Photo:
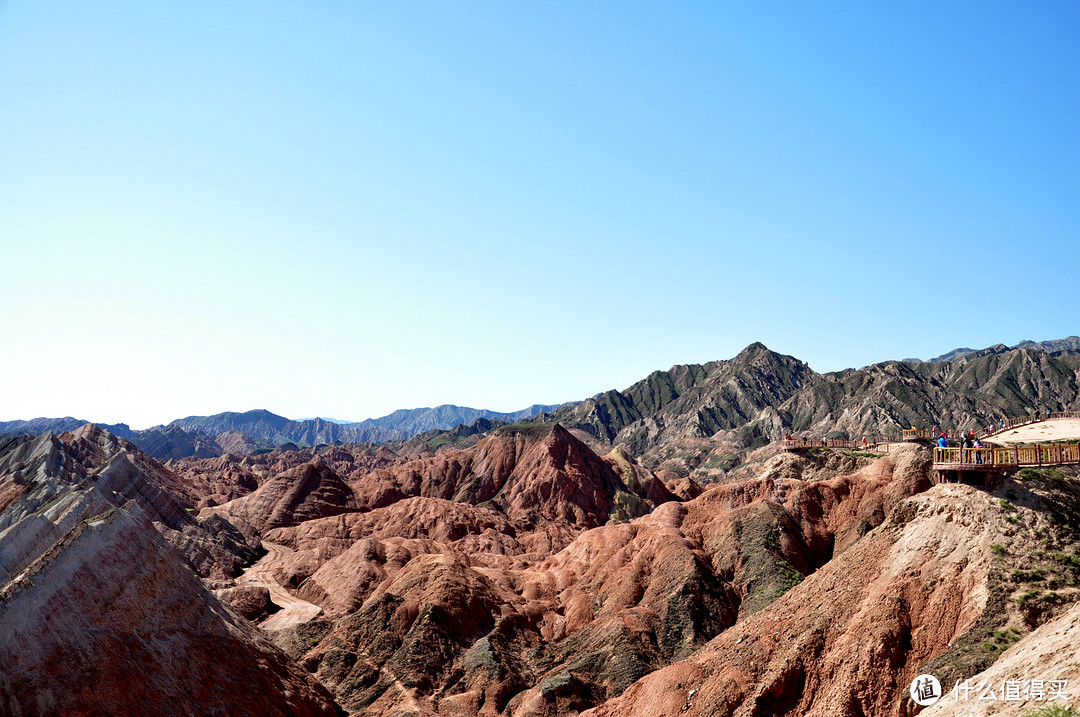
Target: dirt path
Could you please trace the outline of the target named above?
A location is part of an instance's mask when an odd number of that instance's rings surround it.
[[[295,596],[274,580],[273,575],[280,565],[286,562],[293,551],[286,546],[265,542],[261,544],[268,551],[267,555],[246,570],[237,581],[237,585],[266,587],[270,593],[271,600],[282,609],[261,623],[260,627],[266,630],[280,630],[307,622],[316,617],[321,611],[320,607]]]
[[[1035,442],[1064,440],[1076,438],[1080,438],[1080,419],[1055,419],[1026,425],[1013,429],[1008,429],[1002,433],[989,437],[987,441],[998,444],[1031,443]]]

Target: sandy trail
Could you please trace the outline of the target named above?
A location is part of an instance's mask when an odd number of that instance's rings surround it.
[[[1032,443],[1036,442],[1066,440],[1080,437],[1080,419],[1055,419],[1019,427],[1014,429],[1008,429],[1004,432],[987,438],[988,442],[999,444]]]
[[[269,590],[271,601],[282,608],[259,625],[266,630],[280,630],[307,622],[314,618],[322,611],[320,607],[295,596],[274,580],[273,575],[280,565],[286,562],[293,551],[288,547],[263,541],[262,545],[268,551],[267,555],[243,572],[237,582],[237,585],[265,587]]]

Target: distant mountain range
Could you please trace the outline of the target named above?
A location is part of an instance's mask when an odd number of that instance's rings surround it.
[[[0,421],[0,435],[20,433],[34,435],[51,431],[57,433],[73,430],[89,422],[69,416],[60,418],[49,418],[43,417],[25,420]],[[129,439],[136,433],[125,423],[107,424],[99,423],[98,426],[107,430],[117,436]]]
[[[968,348],[958,348],[934,358],[928,359],[925,363],[935,363],[951,361],[974,354],[981,355],[988,355],[994,353],[1002,353],[1017,349],[1034,349],[1056,356],[1072,353],[1080,353],[1080,336],[1070,336],[1062,339],[1039,342],[1024,340],[1014,346],[1008,346],[1001,344],[979,350]],[[902,360],[909,363],[924,363],[920,358],[908,358]]]
[[[343,423],[321,418],[296,421],[284,418],[265,410],[255,410],[242,413],[228,412],[207,416],[191,416],[174,421],[167,427],[178,427],[186,430],[201,429],[212,436],[231,431],[239,432],[257,441],[277,445],[288,442],[309,446],[337,442],[355,443],[406,440],[419,433],[434,430],[447,430],[463,424],[470,424],[480,418],[511,423],[559,408],[559,405],[536,404],[518,411],[501,412],[450,405],[442,405],[432,408],[401,409],[383,417],[350,423]]]
[[[159,426],[134,432],[127,424],[98,424],[103,428],[132,442],[149,455],[163,460],[193,456],[208,457],[229,453],[248,453],[261,448],[270,448],[289,443],[310,446],[337,442],[348,443],[383,442],[408,439],[420,433],[435,430],[447,430],[482,419],[500,423],[511,423],[557,409],[559,405],[536,404],[518,411],[501,412],[450,405],[443,405],[432,408],[402,409],[380,418],[348,423],[342,423],[322,418],[291,420],[265,410],[220,413],[208,416],[190,416]],[[89,421],[68,417],[0,422],[0,434],[59,432],[73,430]]]
[[[606,391],[584,401],[558,406],[537,404],[515,412],[499,412],[448,405],[397,411],[379,418],[345,424],[322,418],[291,420],[264,410],[187,417],[143,431],[132,431],[125,423],[101,426],[159,459],[244,454],[288,444],[307,445],[401,441],[432,432],[457,430],[455,435],[476,435],[499,425],[523,421],[555,422],[585,432],[601,443],[623,445],[636,455],[704,439],[729,443],[735,451],[777,439],[787,434],[851,436],[896,432],[909,426],[971,428],[1040,409],[1080,409],[1080,336],[1057,340],[994,346],[980,350],[961,348],[927,361],[907,359],[819,375],[799,359],[770,351],[760,343],[753,344],[731,360],[680,366],[654,373],[626,389]],[[86,422],[66,416],[0,423],[0,433],[37,433],[73,430]]]

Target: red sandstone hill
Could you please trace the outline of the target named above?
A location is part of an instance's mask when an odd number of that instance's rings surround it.
[[[321,714],[337,705],[354,715],[664,715],[907,715],[906,680],[924,670],[947,679],[987,669],[1001,650],[1077,600],[1080,566],[1073,531],[1080,522],[1080,490],[1065,474],[1004,483],[995,494],[966,486],[929,486],[929,451],[912,445],[877,460],[852,454],[829,461],[780,454],[731,482],[704,490],[687,479],[655,475],[620,448],[602,457],[558,425],[501,428],[469,448],[410,458],[382,449],[336,446],[160,464],[98,429],[0,441],[0,675],[0,711],[28,713],[32,694],[56,713],[130,713],[140,696],[125,685],[139,663],[148,709],[172,713]],[[202,587],[189,568],[263,628],[261,636]],[[236,683],[260,692],[241,703],[231,696]],[[269,553],[242,575],[258,540]],[[96,664],[119,665],[97,683]],[[1036,571],[1021,561],[1042,554]]]
[[[996,508],[988,497],[967,486],[941,486],[910,501],[885,524],[775,602],[732,627],[687,660],[653,673],[590,715],[714,714],[761,715],[902,714],[903,694],[920,664],[939,654],[974,625],[986,606],[988,575],[993,562],[988,548],[996,529]]]
[[[292,563],[282,565],[280,580],[299,586],[299,595],[323,607],[325,616],[298,628],[298,639],[278,637],[335,694],[341,706],[358,714],[389,714],[398,709],[418,709],[420,714],[570,714],[612,699],[651,672],[684,659],[742,619],[751,619],[791,586],[858,542],[904,499],[928,488],[926,455],[913,448],[850,475],[813,483],[787,478],[762,478],[713,488],[689,503],[666,502],[645,517],[586,530],[548,558],[521,545],[522,534],[502,511],[435,498],[410,498],[366,513],[331,517],[269,532],[269,537],[293,548]]]
[[[487,504],[504,513],[518,529],[530,529],[545,520],[576,528],[594,527],[613,519],[624,519],[645,513],[653,506],[674,498],[661,481],[648,474],[647,479],[634,475],[629,486],[614,468],[558,424],[500,428],[471,448],[443,453],[397,466],[376,470],[355,482],[354,487],[361,505],[370,509],[384,507],[407,497],[422,496],[480,505]]]
[[[320,457],[282,473],[264,482],[252,493],[220,506],[204,509],[202,516],[221,515],[243,531],[259,535],[278,527],[297,525],[305,521],[334,515],[356,509],[356,502],[351,489]]]

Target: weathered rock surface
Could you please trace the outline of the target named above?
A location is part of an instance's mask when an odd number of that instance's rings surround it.
[[[235,576],[243,564],[254,557],[254,551],[243,536],[230,525],[218,520],[197,521],[189,512],[196,497],[178,476],[122,439],[89,424],[67,434],[12,438],[0,445],[0,495],[7,495],[7,505],[0,517],[0,552],[7,567],[0,566],[8,574],[32,562],[71,527],[70,521],[78,519],[69,509],[73,504],[96,510],[134,500],[201,576],[222,580]]]
[[[507,511],[435,498],[410,498],[368,512],[335,516],[272,531],[267,535],[297,550],[279,578],[298,587],[299,596],[323,607],[325,616],[309,627],[318,646],[296,653],[347,709],[364,714],[389,714],[400,708],[425,714],[569,715],[612,699],[655,670],[692,656],[693,651],[769,606],[772,601],[838,553],[844,554],[908,496],[927,489],[927,453],[913,446],[849,476],[809,483],[795,478],[769,477],[714,487],[688,503],[666,501],[644,517],[585,530],[557,552],[530,551]]]
[[[780,598],[737,622],[690,657],[644,677],[619,696],[586,713],[591,716],[676,714],[705,715],[908,715],[916,711],[906,692],[913,677],[924,672],[935,674],[951,687],[953,677],[980,660],[992,661],[999,649],[995,640],[1009,641],[1021,628],[1032,615],[1009,586],[1006,556],[1027,548],[1027,528],[1045,530],[1047,535],[1076,509],[1074,500],[1048,518],[1049,503],[1018,483],[1005,487],[1026,504],[1020,507],[972,486],[944,484],[898,502],[884,523],[855,542]],[[1076,600],[1075,594],[1058,593],[1058,600]],[[851,526],[851,510],[843,510],[841,516]]]
[[[200,516],[206,518],[216,514],[224,517],[242,530],[261,534],[278,527],[297,525],[305,521],[334,515],[356,509],[357,503],[349,486],[319,457],[312,462],[304,464],[280,474],[262,484],[254,492],[220,506],[204,509]]]
[[[334,715],[335,705],[327,692],[242,620],[225,609],[180,560],[133,501],[76,524],[43,555],[0,589],[0,712],[13,715],[188,715],[192,714],[279,715]]]

